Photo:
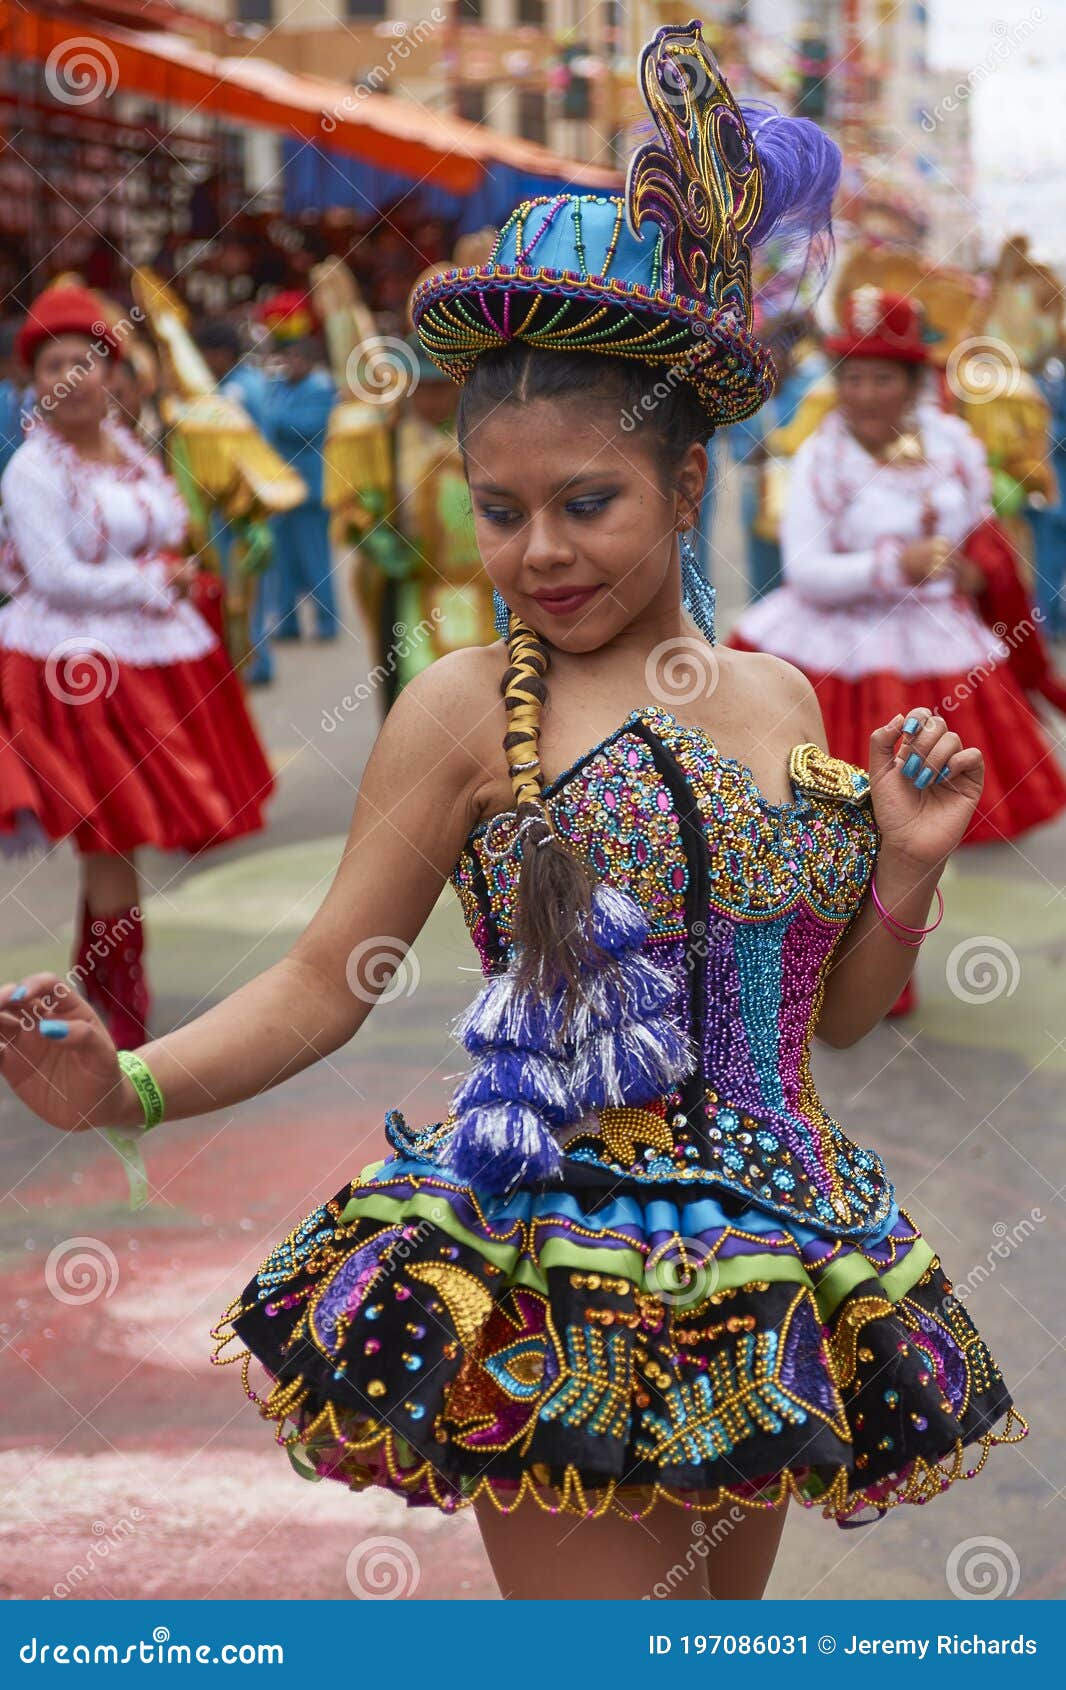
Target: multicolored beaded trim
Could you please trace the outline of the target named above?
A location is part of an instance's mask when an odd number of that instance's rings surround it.
[[[713,425],[738,422],[753,414],[775,390],[777,372],[772,357],[731,308],[717,309],[655,286],[587,272],[578,214],[583,200],[604,203],[602,196],[572,196],[580,270],[557,270],[518,262],[504,266],[494,261],[505,235],[514,227],[519,260],[528,259],[546,225],[524,249],[521,234],[533,208],[560,203],[545,196],[519,205],[504,227],[489,264],[446,271],[424,281],[414,294],[411,311],[426,353],[460,385],[483,353],[517,340],[548,349],[593,351],[671,366],[697,390]],[[606,258],[611,261],[625,203],[612,197],[617,213],[616,230]],[[656,239],[652,278],[661,274],[661,237]],[[527,296],[519,310],[512,309],[520,297]]]
[[[275,1382],[265,1399],[251,1386],[250,1371],[254,1356],[246,1349],[228,1356],[222,1352],[238,1339],[227,1323],[241,1303],[237,1298],[211,1335],[216,1339],[215,1365],[239,1364],[244,1391],[263,1417],[277,1424],[276,1442],[293,1453],[324,1438],[363,1460],[371,1453],[382,1462],[391,1488],[412,1492],[424,1485],[436,1507],[451,1515],[485,1497],[500,1514],[512,1514],[528,1499],[545,1513],[597,1518],[612,1513],[636,1521],[647,1517],[661,1501],[694,1513],[707,1515],[733,1503],[753,1513],[776,1510],[793,1500],[808,1509],[819,1508],[825,1519],[848,1520],[872,1505],[882,1512],[901,1504],[925,1504],[959,1481],[978,1477],[994,1447],[1019,1443],[1028,1433],[1028,1424],[1012,1406],[1002,1432],[986,1432],[977,1442],[978,1453],[969,1457],[961,1439],[940,1462],[916,1459],[893,1486],[879,1485],[872,1492],[850,1488],[848,1470],[841,1465],[829,1483],[812,1497],[807,1487],[808,1475],[787,1468],[769,1477],[762,1489],[722,1487],[697,1499],[660,1482],[642,1486],[627,1485],[612,1479],[603,1487],[588,1486],[576,1465],[569,1465],[561,1483],[552,1482],[549,1468],[535,1466],[507,1486],[484,1477],[459,1496],[427,1459],[410,1463],[410,1446],[387,1424],[368,1413],[361,1417],[365,1436],[349,1437],[331,1401],[302,1429],[286,1434],[285,1422],[293,1423],[311,1391],[302,1376]],[[351,1488],[363,1488],[369,1480],[352,1471]]]

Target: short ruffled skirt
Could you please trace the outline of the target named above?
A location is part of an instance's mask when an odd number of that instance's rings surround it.
[[[662,1501],[705,1512],[734,1501],[754,1511],[797,1500],[846,1526],[877,1517],[898,1502],[923,1503],[982,1468],[992,1447],[1026,1435],[997,1367],[930,1248],[906,1216],[894,1208],[880,1233],[860,1245],[827,1237],[732,1199],[674,1183],[655,1190],[570,1162],[562,1186],[484,1200],[434,1163],[401,1154],[371,1167],[305,1218],[274,1251],[214,1328],[216,1364],[239,1363],[245,1389],[303,1477],[336,1479],[356,1491],[373,1485],[448,1513],[483,1498],[504,1512],[532,1503],[551,1512],[642,1517]]]
[[[0,649],[0,835],[11,847],[32,829],[48,841],[71,839],[80,851],[126,854],[141,846],[195,852],[260,829],[275,780],[245,703],[243,689],[224,649],[218,644],[200,657],[141,666],[92,652],[67,658],[64,669],[20,650]]]

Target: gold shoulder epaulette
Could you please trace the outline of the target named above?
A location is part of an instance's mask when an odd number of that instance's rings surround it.
[[[870,781],[868,773],[856,765],[832,756],[813,742],[795,745],[790,753],[789,766],[790,779],[797,790],[862,807],[870,804]]]

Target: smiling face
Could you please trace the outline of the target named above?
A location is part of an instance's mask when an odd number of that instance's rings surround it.
[[[703,445],[691,445],[675,469],[664,463],[648,424],[628,434],[622,427],[617,402],[580,395],[497,404],[471,426],[463,444],[480,553],[487,572],[509,607],[557,648],[577,653],[596,650],[633,623],[669,620],[680,604],[677,528],[694,520],[708,463]]]
[[[901,431],[908,407],[914,395],[920,368],[897,360],[854,356],[843,360],[835,374],[840,408],[851,433],[867,451],[875,453],[889,445]]]

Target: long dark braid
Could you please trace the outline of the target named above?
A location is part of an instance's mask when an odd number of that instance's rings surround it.
[[[515,910],[516,971],[521,984],[548,992],[562,987],[569,1002],[576,1000],[582,967],[606,961],[591,937],[591,900],[595,878],[589,866],[566,847],[553,830],[543,794],[544,782],[539,749],[542,710],[548,694],[544,679],[550,662],[548,647],[535,630],[512,614],[508,637],[509,665],[500,684],[508,719],[508,729],[503,742],[520,828],[522,867]]]

